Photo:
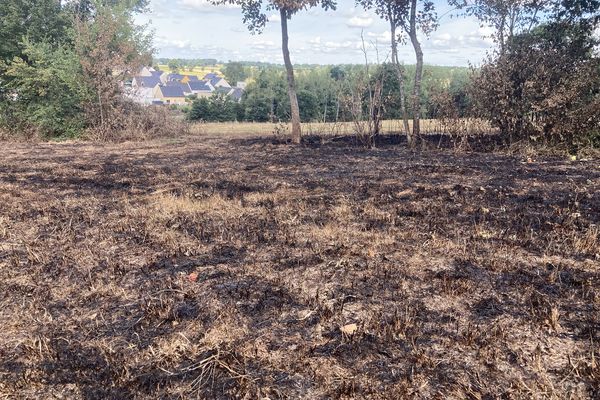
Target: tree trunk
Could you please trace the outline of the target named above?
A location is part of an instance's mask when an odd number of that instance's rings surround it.
[[[406,109],[406,97],[405,93],[403,72],[399,62],[397,47],[396,32],[396,24],[390,12],[389,16],[391,32],[391,58],[396,70],[399,84],[400,104],[403,121],[403,126],[409,146],[412,146],[413,139],[409,127],[407,110]]]
[[[281,24],[282,42],[282,49],[285,67],[287,72],[288,92],[291,109],[291,117],[292,127],[291,138],[293,143],[299,144],[301,140],[301,128],[299,108],[297,96],[293,67],[291,62],[288,44],[288,28],[287,26],[288,14],[285,8],[281,8],[280,11]]]
[[[418,41],[417,32],[416,10],[417,6],[417,0],[411,0],[409,36],[414,49],[416,58],[416,67],[414,80],[413,103],[413,136],[415,140],[420,140],[420,111],[421,87],[423,68],[423,53],[420,42]]]

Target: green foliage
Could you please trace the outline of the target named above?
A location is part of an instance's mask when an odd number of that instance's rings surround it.
[[[24,52],[23,40],[27,38],[32,43],[44,42],[52,45],[56,45],[67,42],[73,38],[68,34],[69,26],[68,15],[61,10],[60,3],[55,0],[1,0],[0,5],[0,60],[10,62],[15,57],[23,58]]]
[[[246,69],[242,63],[238,62],[229,62],[223,67],[223,72],[227,81],[233,85],[234,85],[238,82],[247,80],[248,74]]]
[[[178,61],[173,59],[168,62],[168,67],[171,72],[176,73],[180,70],[180,66],[183,65]]]
[[[151,40],[142,27],[135,26],[132,19],[133,13],[143,9],[148,2],[144,0],[86,0],[63,2],[55,0],[1,0],[0,8],[0,129],[17,134],[29,133],[47,137],[72,137],[81,134],[84,130],[91,131],[98,129],[107,134],[123,128],[125,121],[121,83],[126,77],[127,72],[149,61],[148,50]]]
[[[349,121],[351,117],[343,103],[351,84],[361,77],[364,72],[364,66],[356,65],[330,66],[312,66],[297,68],[297,78],[298,98],[302,122],[321,121],[331,122],[340,121]],[[253,72],[254,77],[249,85],[241,102],[236,105],[236,112],[234,116],[228,111],[224,113],[230,120],[262,122],[289,122],[289,98],[287,93],[285,71],[278,65],[270,65]],[[457,104],[465,115],[470,101],[466,90],[469,77],[469,68],[426,66],[424,77],[425,88],[423,93],[422,116],[431,117],[436,110],[432,96],[435,88],[442,87],[455,93]],[[373,65],[374,75],[383,74],[383,86],[384,98],[383,119],[396,119],[400,117],[400,100],[397,76],[392,65],[384,64],[378,67]],[[217,117],[202,108],[201,117],[189,116],[191,120],[203,120],[210,121],[227,120],[225,116]],[[405,66],[407,77],[414,76],[414,66]],[[365,92],[365,102],[369,96]],[[196,107],[207,107],[200,104]]]
[[[154,64],[159,65],[170,65],[171,62],[175,62],[178,66],[185,65],[190,69],[197,67],[216,66],[222,63],[215,59],[190,59],[168,58],[158,58],[154,60]]]
[[[23,58],[16,58],[7,68],[8,86],[13,98],[0,103],[0,125],[8,126],[28,132],[33,131],[45,137],[72,137],[78,135],[84,127],[82,104],[89,99],[90,93],[88,88],[83,82],[82,72],[76,55],[73,50],[66,46],[60,46],[56,48],[47,43],[33,43],[25,41],[23,51]]]
[[[237,119],[239,113],[238,109],[240,106],[228,96],[224,94],[215,92],[212,96],[208,98],[204,97],[198,98],[193,101],[187,116],[188,120],[192,121],[215,122],[233,121]]]

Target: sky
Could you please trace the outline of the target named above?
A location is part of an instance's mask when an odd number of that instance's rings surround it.
[[[135,17],[138,24],[148,24],[155,34],[154,44],[157,57],[174,58],[214,58],[224,61],[257,61],[282,63],[280,23],[279,14],[267,13],[270,19],[261,35],[252,35],[243,23],[241,10],[232,5],[214,6],[207,0],[151,0],[149,12]],[[319,8],[302,11],[292,17],[288,24],[292,63],[329,64],[364,63],[365,57],[362,50],[361,31],[367,50],[369,62],[383,62],[389,59],[390,30],[387,22],[355,5],[354,0],[338,0],[337,10],[325,11]],[[492,46],[489,28],[483,27],[472,17],[455,17],[446,2],[436,1],[436,10],[441,18],[438,29],[428,37],[421,37],[426,64],[454,66],[478,65]],[[409,42],[399,47],[399,59],[406,64],[414,64],[414,53]]]

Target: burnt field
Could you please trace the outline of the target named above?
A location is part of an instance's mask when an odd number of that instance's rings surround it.
[[[457,153],[446,150],[411,152],[405,146],[389,145],[370,150],[338,144],[298,147],[275,144],[267,139],[192,137],[178,140],[120,144],[1,144],[0,166],[0,398],[125,399],[129,398],[360,399],[438,398],[445,399],[600,398],[600,160],[571,161],[557,158],[534,158],[494,153]]]

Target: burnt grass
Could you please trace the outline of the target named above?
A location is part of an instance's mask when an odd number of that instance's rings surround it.
[[[403,145],[390,143],[367,150],[345,142],[288,146],[264,139],[196,137],[175,140],[117,144],[1,144],[0,175],[0,398],[126,399],[130,398],[357,399],[443,399],[600,398],[600,162],[596,159],[571,162],[560,158],[534,158],[500,153],[435,150],[412,152]]]

